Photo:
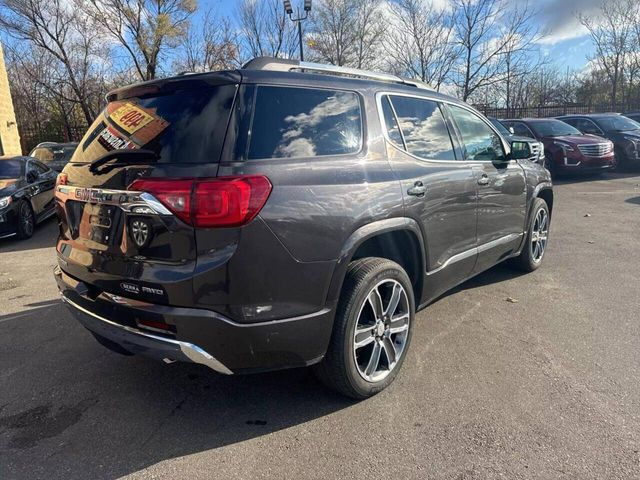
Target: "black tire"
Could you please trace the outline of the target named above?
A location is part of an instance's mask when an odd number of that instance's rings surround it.
[[[627,166],[626,157],[624,153],[621,149],[616,147],[614,150],[615,162],[615,166],[610,170],[619,173],[623,173],[628,170]]]
[[[526,272],[531,272],[540,267],[546,251],[550,221],[550,215],[547,203],[541,198],[536,198],[532,206],[527,231],[527,236],[520,255],[510,260],[510,264],[516,268]],[[542,210],[547,220],[546,229],[547,233],[541,255],[535,255],[535,247],[532,246],[532,238],[534,234],[534,230],[538,214]]]
[[[367,398],[385,389],[396,377],[404,361],[410,342],[415,313],[415,302],[411,281],[402,267],[393,261],[380,258],[364,258],[351,262],[348,268],[337,310],[330,344],[322,362],[314,367],[314,371],[321,381],[330,387],[347,396],[357,399]],[[386,372],[383,367],[378,375],[386,375],[378,381],[366,380],[359,369],[355,341],[355,328],[364,316],[369,294],[380,287],[381,311],[390,312],[391,298],[388,294],[396,291],[397,283],[402,287],[397,289],[400,297],[403,288],[405,294],[388,316],[396,318],[406,317],[408,324],[405,332],[394,334],[391,329],[382,333],[373,326],[364,328],[371,328],[371,350],[377,348],[380,365],[386,364]],[[385,298],[389,299],[387,307],[383,306]],[[371,305],[369,312],[373,315],[375,310]],[[389,362],[390,357],[396,357],[393,363]],[[388,327],[393,323],[388,318]],[[398,356],[396,346],[401,349]],[[379,372],[374,367],[374,374]],[[403,337],[398,341],[398,335]]]
[[[29,238],[33,235],[35,228],[35,217],[32,209],[29,203],[25,200],[21,200],[16,207],[18,218],[17,234],[18,238],[23,239]]]
[[[552,179],[556,179],[558,175],[557,172],[553,155],[550,151],[545,151],[545,167],[550,173],[550,175]]]

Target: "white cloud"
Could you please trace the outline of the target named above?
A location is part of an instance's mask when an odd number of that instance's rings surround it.
[[[552,45],[566,40],[583,37],[588,33],[586,29],[579,21],[578,15],[593,15],[597,13],[602,0],[546,0],[534,5],[539,9],[538,18],[541,30],[546,34],[538,43]]]

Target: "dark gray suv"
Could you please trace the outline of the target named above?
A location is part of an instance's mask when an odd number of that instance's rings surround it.
[[[506,259],[529,272],[541,265],[547,243],[553,198],[549,173],[542,167],[525,159],[532,156],[527,143],[508,143],[484,117],[462,102],[398,77],[314,64],[259,58],[234,71],[187,75],[129,86],[109,93],[107,106],[90,128],[57,181],[56,196],[60,227],[55,275],[64,300],[76,317],[105,346],[124,355],[141,354],[166,361],[197,361],[224,375],[313,365],[320,378],[343,393],[361,399],[390,385],[406,357],[416,312],[454,286]]]

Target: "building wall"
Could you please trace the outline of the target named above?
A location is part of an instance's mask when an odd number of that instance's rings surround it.
[[[20,142],[20,138],[17,126],[15,115],[3,53],[2,47],[0,44],[0,139],[4,155],[22,155]]]

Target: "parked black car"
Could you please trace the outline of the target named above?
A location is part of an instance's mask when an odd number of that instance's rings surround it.
[[[625,113],[624,116],[625,116],[639,123],[640,123],[640,112],[631,112],[629,113]]]
[[[532,153],[532,156],[528,159],[531,161],[540,164],[541,166],[545,166],[545,159],[544,144],[529,137],[521,136],[517,135],[506,128],[499,119],[492,117],[487,117],[493,125],[502,135],[505,138],[511,142],[515,141],[528,143]]]
[[[547,243],[553,195],[548,171],[531,161],[528,143],[507,143],[484,116],[464,103],[395,76],[260,57],[239,70],[180,76],[121,88],[108,94],[108,105],[92,125],[60,177],[56,195],[60,227],[55,275],[64,300],[76,317],[105,346],[120,353],[148,355],[166,361],[197,361],[225,375],[311,365],[324,381],[347,395],[364,399],[391,384],[406,356],[416,312],[457,284],[507,259],[528,272],[541,265]]]
[[[610,140],[614,143],[615,149],[615,157],[618,168],[623,169],[640,166],[640,123],[620,114],[612,113],[605,113],[601,114],[573,115],[558,117],[561,120],[575,127],[583,133],[587,134],[596,135]]]
[[[36,224],[55,214],[54,189],[57,173],[33,158],[19,156],[17,157],[0,157],[0,238],[15,236],[25,239],[32,236]]]
[[[70,142],[66,143],[44,142],[39,144],[30,152],[29,156],[34,157],[50,168],[59,172],[61,171],[71,158],[77,147],[78,143]]]

